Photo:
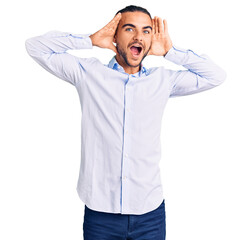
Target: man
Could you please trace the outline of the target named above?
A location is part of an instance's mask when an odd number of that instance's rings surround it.
[[[119,11],[107,25],[93,34],[77,34],[55,31],[51,31],[41,36],[34,37],[26,40],[26,48],[30,56],[49,72],[75,86],[79,95],[82,112],[81,163],[77,188],[80,199],[85,203],[83,234],[85,240],[97,240],[101,239],[114,240],[126,239],[139,240],[143,239],[164,240],[166,235],[165,214],[165,208],[160,177],[159,162],[161,155],[160,135],[162,115],[166,104],[169,97],[181,96],[200,92],[220,85],[226,78],[226,72],[218,66],[206,55],[199,55],[191,51],[174,46],[168,33],[167,22],[158,17],[152,18],[150,14],[146,9],[131,5]],[[89,49],[94,46],[113,50],[116,54],[107,65],[103,64],[96,58],[79,58],[66,52],[70,49]],[[160,56],[188,69],[176,71],[161,67],[145,68],[142,63],[143,59],[149,55]]]

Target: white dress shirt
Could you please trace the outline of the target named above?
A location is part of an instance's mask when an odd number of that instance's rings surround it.
[[[157,208],[164,199],[163,195],[159,164],[161,156],[160,134],[162,117],[168,98],[196,93],[210,89],[221,84],[226,79],[226,72],[218,66],[206,55],[198,55],[191,50],[173,46],[167,53],[164,58],[187,69],[183,70],[171,70],[164,67],[155,67],[147,69],[142,65],[140,72],[133,74],[127,74],[117,62],[114,56],[107,66],[94,57],[88,58],[80,58],[66,52],[70,49],[89,49],[93,48],[90,34],[75,34],[57,31],[50,31],[43,35],[30,38],[26,40],[25,45],[28,53],[38,64],[57,77],[68,82],[76,87],[79,96],[82,112],[81,131],[81,160],[77,190],[80,199],[90,208],[97,211],[126,214],[144,214]]]

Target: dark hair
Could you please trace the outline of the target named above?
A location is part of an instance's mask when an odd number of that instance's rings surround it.
[[[139,6],[132,5],[128,5],[130,6],[127,6],[124,8],[118,11],[115,15],[117,15],[120,11],[121,13],[128,12],[134,12],[139,11],[144,13],[148,15],[150,15],[148,16],[152,19],[151,15],[148,11],[148,10]]]

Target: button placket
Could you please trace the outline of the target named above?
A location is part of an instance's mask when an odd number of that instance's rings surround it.
[[[128,80],[129,80],[125,85],[125,104],[124,125],[124,129],[123,150],[123,154],[122,175],[122,213],[128,210],[128,206],[127,204],[129,201],[129,197],[130,189],[128,179],[128,175],[130,167],[130,145],[131,141],[130,136],[131,114],[132,100],[132,84],[130,80],[131,76],[130,75]]]

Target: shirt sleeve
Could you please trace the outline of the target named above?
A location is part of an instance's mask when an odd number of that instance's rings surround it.
[[[82,70],[83,68],[82,64],[89,60],[86,58],[80,58],[75,56],[68,53],[67,54],[67,50],[82,49],[92,49],[92,42],[89,36],[91,34],[73,34],[66,32],[54,31],[50,31],[40,36],[37,36],[30,38],[25,41],[25,46],[28,53],[33,59],[45,69],[49,72],[61,79],[66,81],[72,84],[72,85],[76,85],[77,81],[86,73]]]
[[[172,88],[170,93],[170,97],[174,97],[188,95],[201,92],[210,89],[219,85],[225,81],[227,75],[225,71],[219,66],[212,61],[209,56],[205,54],[199,55],[195,53],[189,49],[185,49],[175,46],[174,46],[164,55],[165,59],[169,60],[176,64],[181,65],[188,70],[177,70],[179,71],[165,69],[169,72],[170,79],[172,84]]]

